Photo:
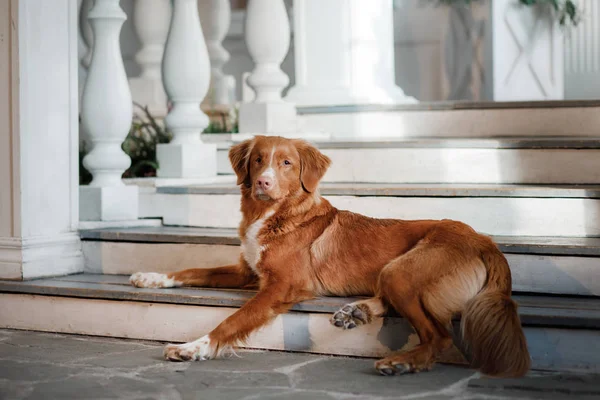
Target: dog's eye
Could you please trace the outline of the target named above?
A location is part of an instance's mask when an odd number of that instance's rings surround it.
[[[284,165],[291,165],[291,162],[289,160],[285,160],[284,163]]]
[[[256,160],[256,163],[261,163],[262,162],[262,158],[260,157],[259,156]]]

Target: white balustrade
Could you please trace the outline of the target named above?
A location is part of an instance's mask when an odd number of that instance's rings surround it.
[[[120,51],[119,36],[121,28],[126,16],[119,6],[119,0],[96,0],[88,15],[93,32],[94,42],[92,56],[82,100],[81,118],[83,126],[89,137],[92,144],[91,152],[84,157],[83,164],[94,175],[90,186],[80,186],[80,220],[127,220],[136,219],[138,214],[138,187],[124,185],[121,178],[122,173],[129,167],[131,160],[121,149],[121,145],[128,133],[132,120],[132,100]]]
[[[286,99],[300,106],[321,106],[375,104],[415,103],[415,99],[406,95],[402,89],[395,84],[393,9],[392,0],[367,1],[363,0],[294,0],[294,43],[296,83],[288,92]]]
[[[296,110],[294,104],[284,101],[281,96],[281,92],[289,83],[289,77],[281,70],[280,66],[289,49],[290,43],[290,27],[289,20],[283,0],[248,0],[245,25],[245,37],[248,50],[255,64],[254,69],[247,79],[247,83],[255,92],[254,102],[244,103],[240,106],[239,121],[240,133],[265,134],[288,134],[296,132],[297,128]]]
[[[211,78],[209,91],[204,101],[207,107],[211,107],[229,106],[231,101],[230,94],[230,78],[223,73],[223,67],[230,57],[228,52],[224,48],[222,43],[229,29],[231,18],[231,7],[230,0],[198,0],[199,13],[204,36],[205,38],[211,66]]]
[[[200,110],[200,104],[207,94],[210,81],[210,63],[198,13],[197,0],[174,0],[171,22],[162,62],[163,85],[172,103],[172,107],[165,120],[167,128],[175,135],[171,143],[157,145],[157,156],[159,164],[158,176],[165,178],[200,178],[216,176],[217,157],[215,144],[204,144],[201,139],[201,132],[209,125],[209,118]]]
[[[129,81],[134,101],[149,108],[150,112],[155,116],[164,117],[167,112],[167,97],[161,80],[161,65],[165,43],[167,38],[171,17],[171,0],[135,0],[133,16],[134,27],[141,43],[141,48],[135,58],[141,69],[141,76],[132,78]]]

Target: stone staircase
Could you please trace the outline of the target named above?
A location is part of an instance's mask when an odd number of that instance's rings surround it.
[[[335,206],[376,217],[412,219],[447,218],[461,220],[494,237],[509,260],[513,274],[513,285],[533,359],[534,369],[600,372],[600,354],[589,350],[600,347],[600,139],[589,137],[571,138],[552,136],[537,138],[429,138],[364,141],[333,140],[317,144],[334,162],[320,190]],[[24,282],[0,282],[0,292],[5,305],[0,312],[1,327],[171,341],[189,341],[207,332],[252,296],[251,291],[199,289],[135,289],[127,284],[127,275],[140,271],[166,272],[189,267],[206,267],[235,263],[240,255],[236,228],[239,222],[239,193],[226,158],[229,145],[243,137],[230,137],[219,143],[219,178],[210,183],[175,186],[170,182],[145,181],[140,192],[140,208],[143,218],[162,218],[163,226],[81,230],[86,267],[86,274]],[[323,298],[301,303],[250,338],[248,347],[308,352],[373,357],[414,344],[416,337],[404,320],[393,313],[371,325],[342,333],[328,323],[330,314],[351,299]],[[456,351],[444,356],[446,362],[464,362]]]
[[[136,289],[127,284],[127,276],[113,275],[82,274],[66,277],[23,282],[0,282],[4,306],[0,311],[2,325],[10,328],[167,341],[189,341],[210,330],[233,312],[252,296],[252,291],[184,288],[176,289]],[[252,348],[371,357],[381,357],[390,351],[413,345],[418,339],[404,319],[392,314],[360,329],[341,331],[328,323],[331,313],[353,300],[348,298],[321,298],[298,304],[288,313],[278,317],[269,325],[253,334],[246,346]],[[600,300],[595,298],[561,297],[522,294],[515,296],[531,352],[533,368],[542,370],[599,372],[597,347],[600,342]],[[462,356],[454,349],[444,354],[442,361],[454,363],[464,363]],[[458,323],[454,322],[455,336],[459,347]]]

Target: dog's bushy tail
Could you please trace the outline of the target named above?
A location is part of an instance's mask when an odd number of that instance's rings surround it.
[[[485,374],[500,377],[519,377],[525,375],[530,367],[530,357],[525,337],[517,311],[517,304],[510,298],[511,288],[511,278],[510,269],[504,256],[495,246],[483,251],[482,256],[487,272],[487,283],[478,294],[467,302],[462,314],[461,331],[468,351],[471,357],[471,364]]]

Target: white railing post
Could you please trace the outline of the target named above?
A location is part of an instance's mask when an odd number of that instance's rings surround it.
[[[228,77],[223,72],[223,67],[230,57],[229,53],[225,49],[222,43],[229,29],[231,18],[231,7],[230,0],[198,0],[199,13],[204,36],[206,41],[211,67],[211,76],[209,92],[204,101],[207,107],[229,106],[231,101],[230,96],[231,89]]]
[[[289,49],[290,43],[290,25],[286,9],[283,0],[249,0],[246,13],[245,32],[246,43],[250,54],[255,64],[255,68],[247,79],[247,84],[256,92],[253,102],[240,104],[239,125],[241,133],[264,134],[284,134],[295,133],[297,129],[296,109],[294,104],[284,101],[281,96],[281,92],[289,83],[289,77],[281,70],[280,66]]]
[[[127,220],[138,219],[138,189],[134,186],[125,186],[120,176],[129,166],[132,160],[121,150],[121,145],[128,133],[132,122],[132,101],[120,50],[119,33],[126,16],[119,6],[119,0],[95,0],[93,8],[89,12],[88,17],[93,31],[94,41],[92,56],[82,100],[81,118],[85,130],[89,136],[92,146],[91,152],[85,156],[83,163],[93,176],[90,186],[80,186],[80,220]]]
[[[217,156],[215,144],[204,144],[201,139],[201,132],[209,125],[209,118],[200,110],[200,104],[207,94],[210,80],[210,63],[199,17],[197,0],[174,0],[171,22],[162,62],[163,85],[172,103],[172,107],[165,120],[167,127],[174,135],[171,143],[157,145],[157,157],[159,164],[158,176],[164,178],[202,178],[216,176]]]
[[[407,95],[395,82],[393,7],[392,0],[365,1],[361,0],[294,0],[294,20],[295,84],[288,92],[286,99],[295,103],[299,106],[322,106],[415,103],[416,99]]]
[[[164,48],[168,33],[171,16],[171,0],[135,0],[134,6],[133,19],[134,26],[141,43],[141,48],[134,58],[141,67],[141,73],[139,77],[130,78],[129,82],[134,101],[144,106],[148,106],[150,112],[155,116],[164,117],[167,112],[167,97],[162,83],[161,70],[161,64]]]

